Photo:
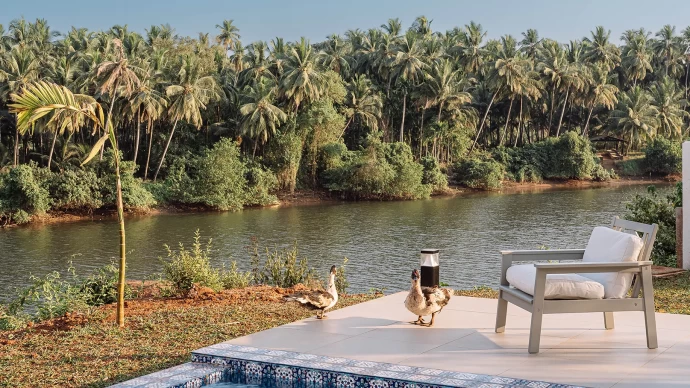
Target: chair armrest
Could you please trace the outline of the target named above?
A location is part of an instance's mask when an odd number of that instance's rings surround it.
[[[584,249],[559,249],[555,250],[513,250],[501,251],[502,259],[501,277],[500,284],[506,286],[509,284],[506,278],[506,273],[513,261],[546,261],[553,260],[557,261],[576,260],[582,260],[584,253]]]
[[[651,261],[638,261],[634,262],[614,262],[560,263],[534,263],[538,273],[551,274],[576,273],[594,273],[617,272],[640,272],[642,267],[653,265]]]

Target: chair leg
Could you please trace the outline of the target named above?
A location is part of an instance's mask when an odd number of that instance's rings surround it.
[[[508,302],[503,298],[503,294],[500,290],[499,295],[497,310],[495,330],[496,333],[503,333],[505,330],[506,321],[507,317],[507,312]]]
[[[654,349],[658,348],[654,300],[651,270],[651,266],[644,266],[642,269],[641,281],[642,285],[643,298],[645,322],[646,329],[647,345],[649,349]]]
[[[532,311],[528,350],[529,354],[535,354],[539,352],[541,331],[544,308],[544,298],[546,278],[546,274],[538,269],[537,269],[532,307]]]
[[[608,330],[614,329],[614,317],[613,312],[605,312],[603,313],[604,317],[605,328]]]

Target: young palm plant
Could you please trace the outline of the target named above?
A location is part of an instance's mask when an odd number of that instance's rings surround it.
[[[124,327],[124,301],[126,256],[124,211],[120,173],[120,155],[117,144],[114,128],[110,117],[105,117],[101,105],[90,96],[74,94],[64,86],[41,81],[27,85],[19,93],[10,95],[13,102],[9,104],[10,110],[17,115],[17,128],[22,133],[29,131],[35,123],[43,118],[48,118],[48,125],[57,128],[76,128],[84,126],[88,123],[92,126],[94,133],[101,130],[105,133],[96,143],[82,165],[87,163],[96,156],[101,148],[108,142],[113,148],[115,165],[117,205],[120,239],[120,257],[118,283],[117,314],[116,319],[118,326]]]

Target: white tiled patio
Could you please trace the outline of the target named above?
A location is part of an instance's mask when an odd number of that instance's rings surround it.
[[[528,355],[529,313],[509,304],[506,333],[494,334],[496,300],[464,297],[455,297],[437,318],[433,328],[420,327],[406,323],[415,318],[402,306],[406,293],[401,292],[372,301],[331,312],[325,320],[308,319],[230,341],[235,344],[355,359],[536,380],[593,387],[677,387],[690,386],[690,316],[657,313],[659,349],[647,350],[642,312],[615,313],[615,330],[605,330],[602,313],[544,315],[540,354]]]

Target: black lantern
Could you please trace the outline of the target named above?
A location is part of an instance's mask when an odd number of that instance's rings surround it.
[[[435,287],[439,286],[439,249],[423,249],[420,254],[421,274],[420,284],[424,287]]]

